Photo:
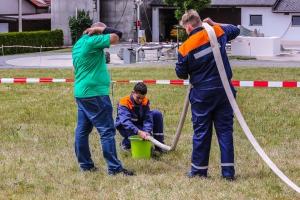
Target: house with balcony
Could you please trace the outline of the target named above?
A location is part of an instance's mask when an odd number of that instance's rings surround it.
[[[50,30],[51,30],[51,0],[22,0],[22,4],[21,8],[22,10],[22,31]],[[19,19],[19,0],[0,0],[0,33],[10,32],[14,32],[19,31],[19,27],[18,23]]]

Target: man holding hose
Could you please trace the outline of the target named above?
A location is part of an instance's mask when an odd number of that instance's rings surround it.
[[[191,159],[191,170],[186,173],[189,178],[196,177],[202,177],[204,178],[208,176],[208,168],[213,126],[215,127],[221,153],[221,167],[222,177],[229,181],[235,180],[233,133],[233,110],[228,99],[220,77],[207,32],[202,26],[202,22],[198,14],[195,10],[188,10],[182,17],[182,25],[185,29],[189,37],[182,45],[179,49],[178,54],[178,61],[175,68],[176,73],[179,78],[186,79],[189,77],[189,81],[193,86],[190,92],[190,100],[194,133],[193,140],[193,149]],[[225,47],[227,42],[231,41],[239,35],[240,31],[236,26],[214,22],[209,18],[202,20],[212,26],[216,34],[217,39],[229,83],[232,77],[232,72],[227,55]],[[233,93],[236,97],[236,91],[231,83],[230,84]]]
[[[164,129],[163,116],[160,110],[150,110],[150,100],[146,97],[147,91],[147,86],[142,82],[138,82],[134,87],[130,95],[125,96],[118,102],[117,107],[116,128],[120,133],[123,138],[120,144],[121,150],[125,151],[131,149],[131,145],[128,137],[135,135],[139,135],[143,140],[148,140],[147,136],[153,135],[154,139],[155,139],[164,145]],[[155,145],[155,150],[160,153],[165,153],[165,151],[159,147]]]

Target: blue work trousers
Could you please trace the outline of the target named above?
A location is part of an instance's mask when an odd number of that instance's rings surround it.
[[[100,135],[100,141],[101,143],[103,156],[108,166],[108,174],[115,173],[124,170],[120,161],[117,157],[115,137],[116,133],[112,113],[112,107],[110,98],[107,94],[106,96],[100,96],[89,98],[76,98],[76,102],[78,105],[78,120],[76,129],[75,134],[75,150],[76,156],[82,170],[86,170],[94,167],[94,163],[91,156],[89,145],[89,134],[95,126]]]
[[[191,171],[193,174],[197,174],[201,176],[207,176],[207,175],[211,145],[213,126],[214,124],[221,154],[221,170],[223,176],[234,176],[235,172],[234,165],[234,156],[233,133],[233,110],[226,95],[224,87],[213,87],[211,88],[193,88],[190,93],[190,100],[191,106],[193,127],[194,131],[193,142],[193,149],[191,159]],[[236,92],[232,85],[231,86],[234,97],[236,97]]]
[[[155,139],[163,144],[164,144],[164,133],[163,135],[164,127],[163,116],[161,112],[158,110],[152,110],[153,118],[153,133],[150,133],[154,138]],[[131,141],[127,138],[129,137],[137,134],[130,131],[125,130],[123,127],[120,127],[119,130],[120,134],[125,138],[122,140],[122,144],[129,148],[131,147],[130,142]],[[143,130],[143,125],[136,125],[139,130]],[[156,150],[157,149],[159,148],[155,146]]]

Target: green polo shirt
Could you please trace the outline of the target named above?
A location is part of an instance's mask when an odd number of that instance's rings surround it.
[[[105,48],[109,48],[110,44],[110,34],[102,35],[95,35],[91,36],[84,34],[76,43],[73,48],[72,55],[75,75],[74,92],[74,96],[77,98],[87,98],[96,96],[109,95],[110,80],[110,76],[105,62],[105,55],[103,49]]]

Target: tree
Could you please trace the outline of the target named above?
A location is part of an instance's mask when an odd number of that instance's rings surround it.
[[[183,32],[179,32],[178,38],[179,42],[185,42],[188,38],[188,33],[187,35],[186,31],[181,31]]]
[[[85,12],[85,10],[78,10],[77,15],[77,19],[76,16],[69,17],[69,26],[71,30],[72,45],[73,44],[75,44],[77,40],[81,38],[83,31],[88,28],[92,26],[93,21],[91,18],[90,20],[89,11]]]
[[[205,8],[210,7],[211,1],[212,0],[163,0],[167,5],[171,5],[179,7],[175,12],[175,17],[177,20],[181,20],[182,15],[184,14],[186,10],[193,9],[197,11],[198,12],[204,9]]]

